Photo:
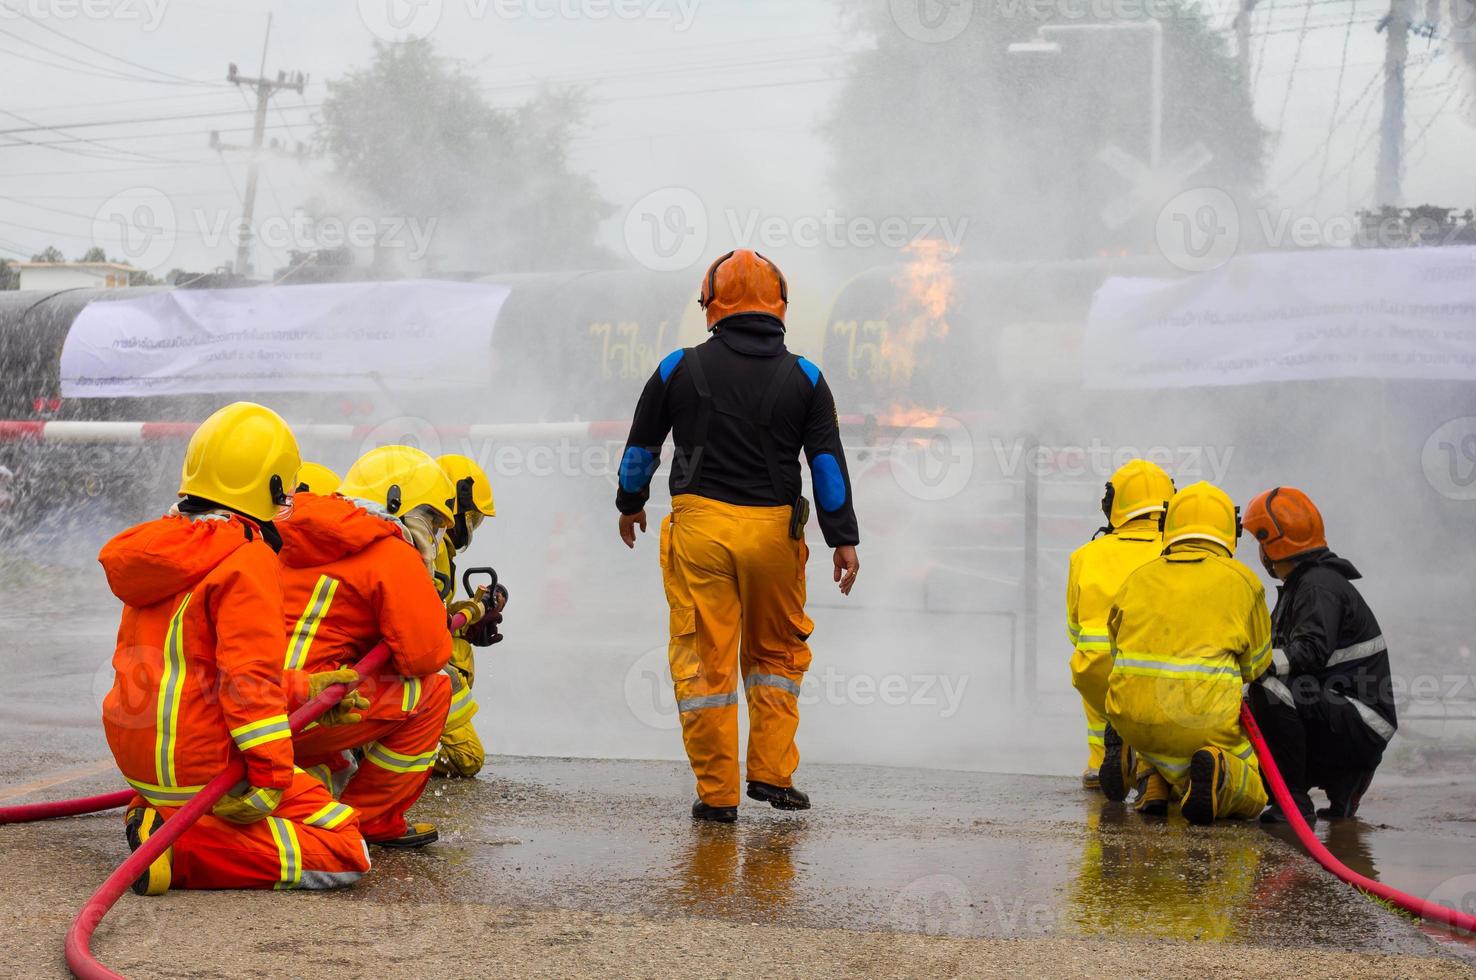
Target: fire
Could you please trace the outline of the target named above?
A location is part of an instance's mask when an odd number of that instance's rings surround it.
[[[957,253],[957,247],[938,240],[920,239],[909,244],[905,250],[909,258],[895,283],[902,298],[899,308],[889,324],[880,346],[880,360],[893,384],[909,384],[919,361],[922,346],[929,341],[940,340],[948,336],[949,328],[946,316],[954,295],[955,283],[952,261]]]
[[[936,428],[947,411],[942,408],[929,409],[910,403],[894,402],[886,411],[877,415],[876,419],[879,425],[903,428]]]

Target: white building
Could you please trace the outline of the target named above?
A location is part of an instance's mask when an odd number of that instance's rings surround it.
[[[115,288],[128,286],[130,274],[140,270],[124,264],[108,262],[23,262],[12,263],[19,272],[19,289],[52,291],[75,288]]]

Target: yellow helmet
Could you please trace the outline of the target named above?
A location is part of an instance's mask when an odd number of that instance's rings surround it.
[[[1172,479],[1155,463],[1142,459],[1133,459],[1117,469],[1107,484],[1102,501],[1102,510],[1112,528],[1120,527],[1133,519],[1162,512],[1175,489]]]
[[[288,503],[302,462],[296,438],[285,421],[271,409],[251,402],[236,402],[218,410],[203,422],[188,441],[178,494],[198,497],[262,521],[272,521],[280,508]]]
[[[490,481],[482,467],[469,457],[458,454],[446,454],[436,458],[437,463],[456,486],[456,508],[459,513],[477,512],[486,517],[496,516],[494,497]]]
[[[382,505],[390,515],[402,516],[423,505],[433,508],[449,525],[454,521],[455,487],[433,458],[420,449],[402,445],[392,445],[373,449],[363,455],[352,465],[336,491],[346,497],[365,499]]]
[[[304,462],[299,470],[296,490],[312,492],[321,495],[327,495],[335,492],[342,481],[340,476],[333,470],[321,464],[313,462]]]
[[[1222,545],[1233,555],[1241,532],[1240,511],[1223,490],[1205,481],[1200,481],[1177,492],[1170,500],[1164,517],[1163,530],[1165,547],[1188,540],[1206,540]]]

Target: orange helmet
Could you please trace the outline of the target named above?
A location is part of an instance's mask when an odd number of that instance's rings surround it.
[[[1287,560],[1310,551],[1327,547],[1323,519],[1317,508],[1304,492],[1294,487],[1277,487],[1258,495],[1249,504],[1243,521],[1245,529],[1254,535],[1267,559],[1274,561]]]
[[[787,307],[787,282],[776,264],[757,252],[740,248],[721,256],[708,269],[701,288],[699,305],[705,310],[709,329],[724,318],[740,313],[758,313],[771,315],[783,321]]]

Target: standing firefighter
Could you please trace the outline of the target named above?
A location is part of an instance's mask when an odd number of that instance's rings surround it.
[[[1107,718],[1127,743],[1168,782],[1188,822],[1205,825],[1219,818],[1253,818],[1267,802],[1256,757],[1240,725],[1241,684],[1257,680],[1271,662],[1270,623],[1259,579],[1233,557],[1240,532],[1239,512],[1222,489],[1200,481],[1177,492],[1169,502],[1163,525],[1164,554],[1129,576],[1115,597],[1108,621],[1114,659],[1105,704]]]
[[[1326,792],[1330,806],[1315,813],[1327,819],[1353,817],[1397,726],[1387,645],[1374,615],[1351,581],[1362,577],[1352,564],[1328,549],[1321,514],[1304,492],[1292,487],[1278,487],[1256,496],[1247,509],[1245,526],[1259,541],[1261,559],[1269,574],[1282,582],[1273,613],[1273,666],[1249,692],[1250,707],[1295,801],[1310,823],[1314,815],[1308,789],[1316,785]],[[1268,822],[1286,819],[1275,804],[1261,818]]]
[[[736,820],[740,788],[737,711],[740,676],[749,706],[748,795],[782,810],[808,809],[809,797],[791,784],[800,757],[795,745],[800,687],[812,657],[807,642],[814,625],[805,613],[807,547],[802,536],[809,510],[797,457],[802,448],[809,462],[822,532],[834,552],[834,579],[848,595],[859,570],[858,531],[832,394],[817,367],[784,347],[787,286],[777,266],[756,252],[738,249],[714,261],[703,280],[700,299],[712,337],[700,346],[673,352],[662,361],[639,400],[619,474],[620,536],[630,548],[647,525],[645,505],[668,431],[676,446],[670,481],[673,513],[662,522],[660,556],[670,614],[669,658],[686,749],[698,783],[693,818],[729,823]]]
[[[355,725],[312,727],[295,739],[300,765],[334,787],[344,785],[340,799],[358,809],[364,837],[371,843],[395,847],[420,847],[439,838],[433,824],[408,824],[405,814],[422,794],[435,758],[451,699],[451,683],[442,670],[452,656],[446,609],[431,574],[439,537],[453,520],[454,487],[429,455],[408,446],[389,446],[369,451],[351,467],[334,495],[300,493],[290,519],[282,522],[282,579],[288,635],[278,662],[289,670],[318,670],[326,678],[353,677],[352,665],[383,639],[392,650],[388,667],[359,686],[362,720]],[[363,754],[355,771],[352,750]]]
[[[1072,681],[1081,696],[1087,723],[1088,763],[1082,783],[1090,789],[1101,784],[1109,799],[1120,801],[1126,796],[1129,756],[1115,732],[1109,733],[1104,711],[1108,680],[1113,664],[1107,622],[1113,598],[1127,576],[1162,552],[1159,518],[1174,490],[1171,478],[1156,464],[1137,458],[1119,467],[1106,485],[1101,505],[1108,531],[1079,548],[1071,555],[1067,583],[1067,628],[1074,650],[1070,663]],[[1111,765],[1103,767],[1109,734],[1112,742]]]
[[[452,699],[434,770],[435,775],[468,778],[476,775],[485,763],[485,750],[472,721],[479,708],[471,693],[476,674],[473,647],[486,648],[502,640],[500,625],[507,592],[499,583],[494,596],[480,595],[456,601],[456,556],[469,547],[473,536],[486,518],[495,517],[496,510],[490,481],[482,467],[465,455],[445,454],[435,460],[455,486],[455,522],[442,539],[436,561],[437,576],[452,616],[464,612],[474,621],[454,634],[452,658],[445,671],[452,684]]]
[[[281,658],[285,645],[274,519],[288,503],[301,460],[294,436],[278,415],[259,405],[237,402],[214,413],[194,434],[186,451],[178,502],[168,515],[122,532],[102,549],[100,559],[112,590],[125,604],[113,661],[116,679],[102,706],[105,732],[119,768],[137,794],[126,812],[127,839],[134,850],[235,758],[244,759],[247,779],[179,838],[132,886],[139,894],[159,894],[170,888],[333,888],[353,883],[370,867],[354,809],[336,802],[319,782],[295,768]]]

